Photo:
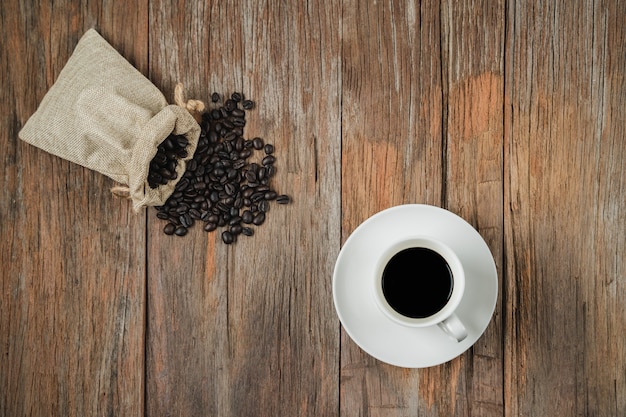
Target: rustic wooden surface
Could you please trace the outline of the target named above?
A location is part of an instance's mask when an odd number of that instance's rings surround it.
[[[94,415],[215,416],[624,416],[626,411],[626,3],[606,1],[589,2],[450,1],[438,2],[337,0],[300,2],[258,1],[223,2],[111,1],[1,2],[0,6],[1,147],[3,186],[0,191],[1,277],[0,310],[0,416],[89,416]],[[278,170],[273,186],[293,197],[292,205],[274,207],[255,236],[228,247],[196,226],[184,239],[164,236],[153,209],[135,215],[126,201],[109,196],[110,179],[48,154],[17,139],[18,132],[58,76],[81,35],[92,26],[171,99],[176,81],[186,84],[188,95],[207,100],[210,93],[240,91],[257,101],[245,133],[275,144]],[[427,203],[447,208],[467,219],[487,241],[498,267],[500,291],[495,314],[485,334],[463,355],[443,365],[421,370],[395,368],[366,355],[343,331],[332,305],[331,277],[335,259],[343,243],[360,222],[380,210],[402,203]]]

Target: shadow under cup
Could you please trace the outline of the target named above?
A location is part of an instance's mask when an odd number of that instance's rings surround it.
[[[398,242],[386,250],[379,260],[374,283],[374,294],[378,306],[388,317],[402,325],[413,327],[423,327],[437,324],[458,341],[463,340],[465,331],[459,320],[455,318],[454,312],[461,300],[464,290],[465,280],[462,264],[454,252],[448,246],[437,240],[426,237],[416,237]],[[446,321],[455,322],[450,325],[462,328],[457,331],[446,328]]]

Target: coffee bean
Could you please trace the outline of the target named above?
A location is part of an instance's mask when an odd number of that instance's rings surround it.
[[[253,139],[253,145],[254,149],[259,150],[260,150],[263,148],[264,144],[263,140],[261,138],[257,137]]]
[[[275,162],[276,158],[272,155],[267,155],[269,156],[264,157],[262,161],[262,163],[264,166],[273,164]]]
[[[176,227],[173,223],[167,223],[164,228],[163,231],[166,235],[171,235],[175,233]]]
[[[244,100],[242,104],[242,107],[246,110],[251,110],[254,106],[254,102],[251,100]]]
[[[227,194],[231,196],[234,196],[236,192],[236,187],[231,183],[227,183],[224,185],[224,189]]]
[[[235,240],[233,235],[232,233],[228,231],[224,231],[221,236],[224,243],[227,244],[232,244],[234,241]]]
[[[237,235],[241,233],[243,228],[242,227],[241,225],[237,224],[230,226],[229,229],[230,233],[234,234],[232,235]]]
[[[262,224],[265,220],[265,213],[263,212],[258,212],[254,217],[252,222],[253,224],[258,226]]]
[[[250,170],[247,170],[245,174],[246,179],[250,182],[255,182],[257,179],[257,177],[254,171]],[[251,193],[247,196],[246,197],[248,197]],[[245,196],[245,194],[243,195]]]
[[[233,111],[236,107],[236,103],[232,98],[225,101],[223,108],[224,109],[229,113]]]
[[[174,232],[177,236],[184,236],[186,235],[188,230],[184,226],[180,226],[176,228]]]
[[[282,194],[284,195],[280,195],[276,198],[276,202],[279,204],[288,204],[290,201],[290,197],[287,195],[286,195]]]
[[[213,92],[211,96],[211,101],[214,103],[218,102],[220,100],[220,96],[217,92]]]
[[[274,146],[270,144],[266,144],[264,147],[264,152],[268,155],[273,153],[274,151]]]
[[[248,227],[243,227],[242,230],[242,234],[244,234],[246,236],[252,236],[254,234],[254,230],[252,228]]]
[[[202,214],[196,209],[198,208],[191,208],[189,211],[189,215],[192,219],[196,220],[200,220],[202,216]]]
[[[245,117],[245,111],[237,108],[236,108],[232,110],[231,115],[232,116],[239,118],[241,118]]]
[[[194,221],[190,214],[184,214],[179,217],[179,218],[181,225],[185,227],[186,228],[190,228],[194,223]]]
[[[204,230],[208,232],[209,232],[213,231],[217,229],[217,223],[206,223],[204,227]]]
[[[175,135],[175,140],[179,148],[185,148],[189,145],[189,141],[188,140],[185,136],[181,135],[177,135],[176,137]]]
[[[250,210],[245,210],[242,214],[241,216],[242,222],[248,224],[252,223],[254,216]]]
[[[242,94],[238,92],[233,92],[231,96],[231,99],[236,102],[240,102],[242,99]]]

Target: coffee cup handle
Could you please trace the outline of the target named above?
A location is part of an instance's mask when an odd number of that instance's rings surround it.
[[[453,338],[458,342],[462,341],[468,336],[467,331],[465,327],[458,317],[454,314],[437,324],[444,332]]]

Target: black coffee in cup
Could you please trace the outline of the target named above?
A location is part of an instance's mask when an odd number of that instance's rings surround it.
[[[453,278],[451,270],[445,259],[437,252],[427,248],[411,247],[396,253],[388,262],[383,270],[382,281],[382,291],[387,302],[395,311],[404,316],[411,318],[425,318],[431,316],[441,310],[448,302],[451,296],[453,288]]]

